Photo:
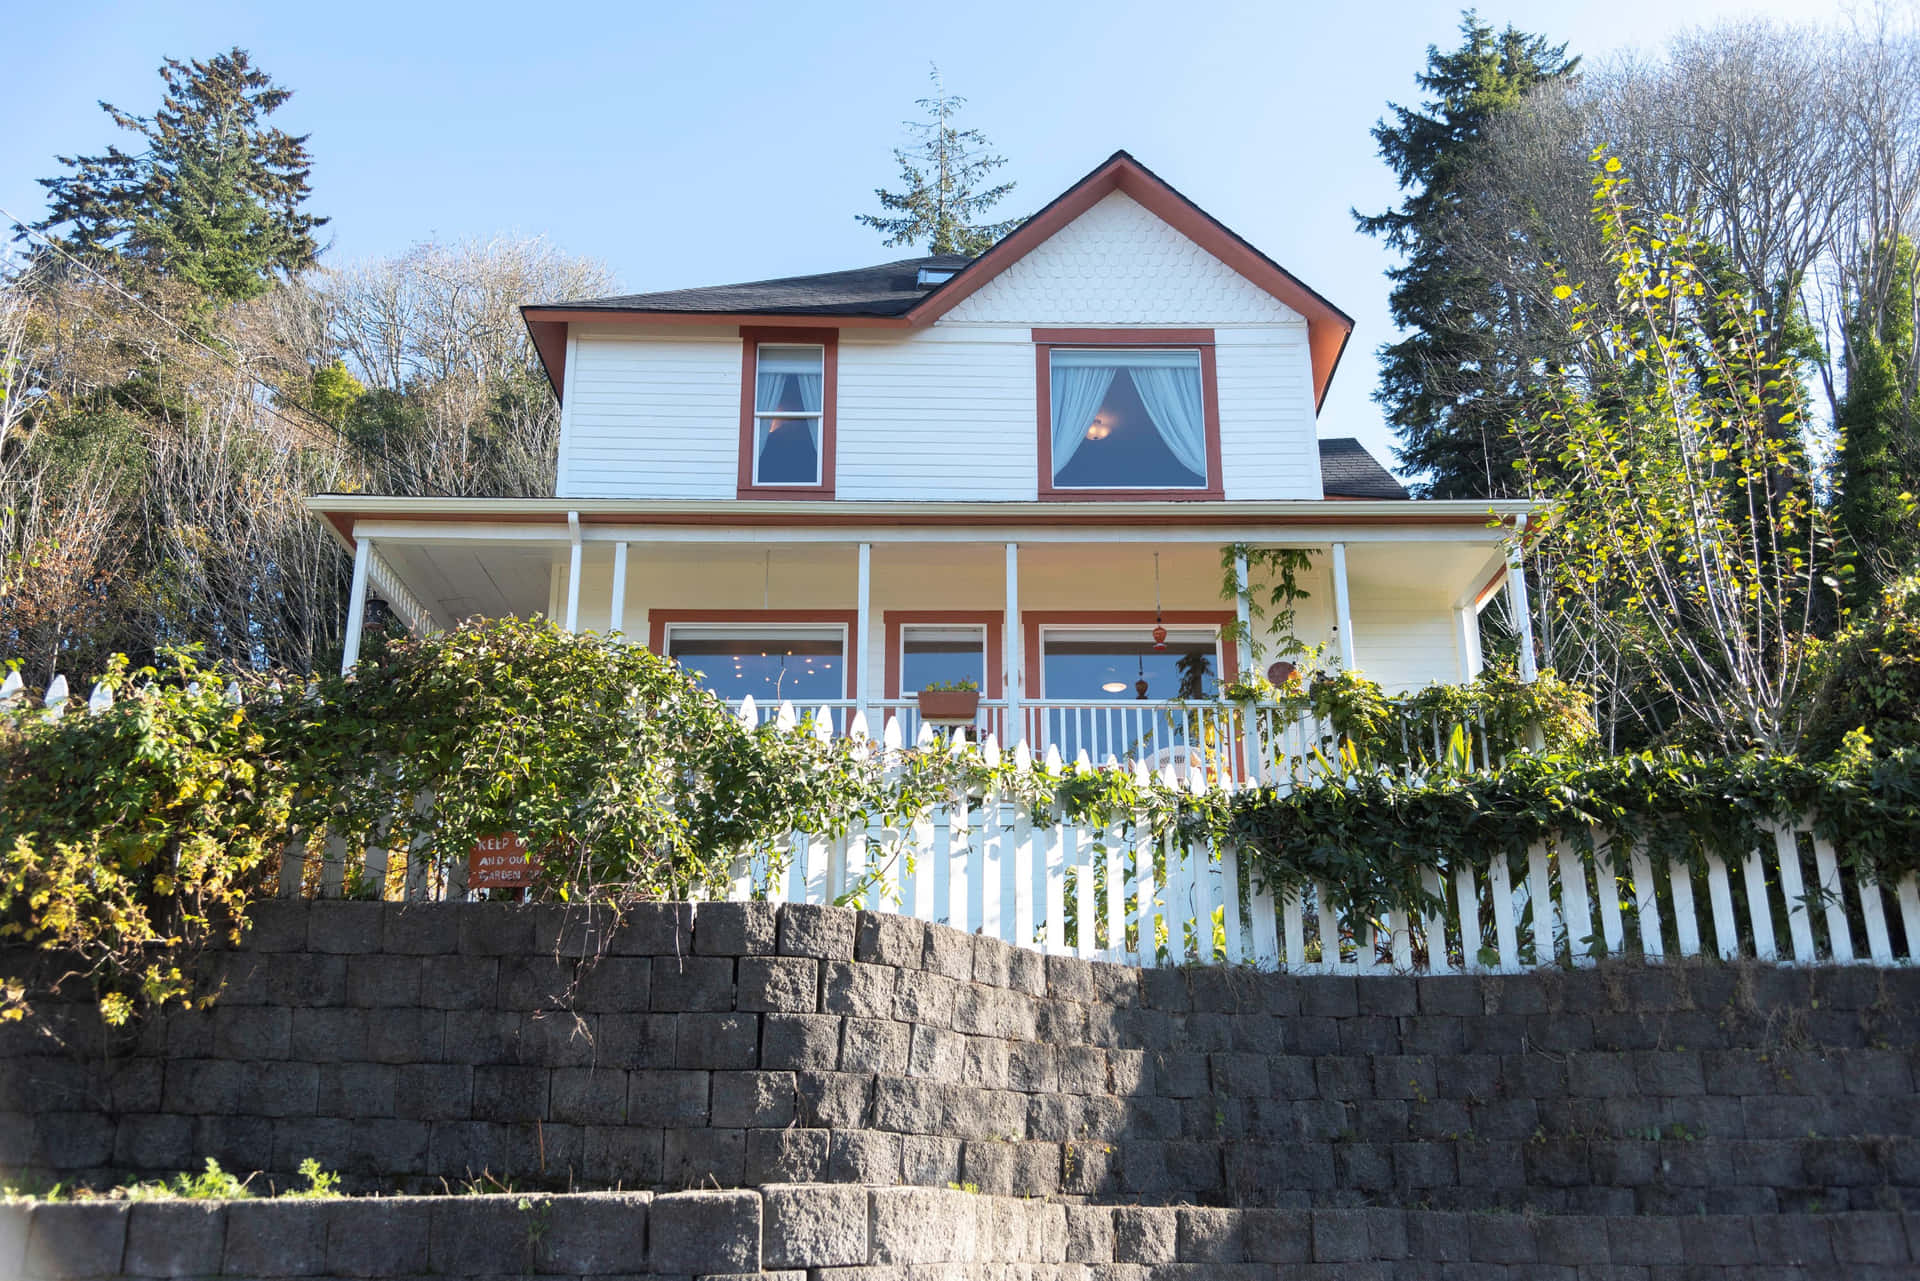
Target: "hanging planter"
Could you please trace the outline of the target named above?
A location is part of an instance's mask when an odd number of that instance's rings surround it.
[[[929,685],[916,696],[922,720],[941,723],[973,723],[977,716],[980,694],[976,685],[970,681]]]

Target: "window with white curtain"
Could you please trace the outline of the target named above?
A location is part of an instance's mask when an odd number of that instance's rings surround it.
[[[1053,488],[1060,489],[1204,489],[1209,481],[1201,357],[1196,349],[1054,348],[1050,353],[1050,446]]]
[[[822,445],[825,347],[819,345],[762,343],[757,348],[753,480],[756,485],[822,485]]]

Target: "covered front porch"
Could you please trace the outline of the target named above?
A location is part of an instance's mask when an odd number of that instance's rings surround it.
[[[1472,678],[1481,668],[1478,615],[1504,587],[1524,620],[1525,577],[1507,562],[1510,527],[1492,521],[1484,504],[1316,503],[1168,505],[1004,505],[885,511],[790,503],[730,503],[724,516],[654,503],[326,498],[312,500],[356,555],[346,665],[355,661],[369,593],[384,599],[410,628],[449,627],[471,616],[549,616],[572,630],[621,634],[679,662],[721,698],[771,717],[784,705],[821,717],[839,735],[858,730],[908,743],[955,732],[1066,759],[1112,760],[1276,782],[1326,745],[1324,727],[1221,695],[1250,673],[1284,677],[1287,630],[1248,606],[1268,598],[1271,584],[1225,548],[1287,546],[1310,552],[1290,634],[1325,664],[1365,673],[1392,693]],[[958,686],[960,707],[936,708],[922,691]]]

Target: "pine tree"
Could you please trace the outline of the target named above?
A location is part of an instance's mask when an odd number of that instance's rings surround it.
[[[1417,109],[1390,104],[1392,119],[1380,121],[1372,131],[1380,153],[1408,193],[1397,209],[1371,216],[1354,213],[1360,228],[1403,254],[1404,262],[1387,273],[1395,284],[1389,301],[1396,325],[1411,334],[1380,349],[1381,381],[1375,396],[1400,438],[1398,461],[1421,477],[1416,486],[1425,497],[1470,499],[1514,492],[1518,449],[1506,425],[1520,407],[1519,365],[1504,352],[1501,337],[1506,303],[1487,281],[1449,254],[1445,231],[1459,202],[1457,184],[1489,122],[1536,84],[1572,75],[1580,60],[1565,56],[1565,47],[1510,27],[1498,33],[1469,10],[1461,20],[1462,45],[1451,53],[1428,48],[1426,69],[1415,81],[1430,98]]]
[[[929,254],[979,255],[1023,220],[984,223],[975,221],[1012,192],[1016,184],[1008,182],[977,190],[987,176],[1007,163],[1004,157],[990,153],[991,142],[978,130],[960,130],[953,121],[967,100],[946,92],[937,65],[931,69],[932,96],[915,101],[929,119],[905,122],[918,138],[912,146],[893,150],[905,191],[897,193],[877,188],[875,193],[883,209],[897,216],[862,214],[856,220],[883,233],[887,247],[914,244],[924,240]]]
[[[1867,571],[1853,585],[1857,605],[1874,599],[1879,582],[1890,581],[1911,569],[1920,552],[1913,510],[1913,495],[1920,490],[1920,442],[1915,439],[1914,383],[1916,256],[1914,242],[1903,236],[1894,248],[1893,280],[1878,316],[1861,311],[1850,318],[1847,336],[1849,383],[1835,423],[1842,446],[1838,458],[1836,515],[1853,540]]]
[[[236,48],[205,61],[168,60],[159,70],[167,92],[153,117],[132,115],[102,101],[101,107],[119,127],[139,136],[145,146],[133,155],[113,145],[101,156],[57,157],[72,173],[39,180],[49,193],[49,213],[34,229],[57,232],[61,248],[85,261],[121,267],[137,286],[168,279],[211,301],[237,301],[263,293],[276,274],[293,274],[311,265],[319,249],[312,233],[327,220],[301,211],[309,194],[307,141],[264,123],[292,94],[251,64],[247,51]]]

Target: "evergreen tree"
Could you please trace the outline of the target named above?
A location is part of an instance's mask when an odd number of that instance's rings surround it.
[[[1920,450],[1915,439],[1914,383],[1916,256],[1913,241],[1902,236],[1895,247],[1893,279],[1878,316],[1860,311],[1850,318],[1847,337],[1849,383],[1835,423],[1842,444],[1838,458],[1836,515],[1853,540],[1868,572],[1855,581],[1856,604],[1873,600],[1878,582],[1889,581],[1908,571],[1920,554],[1911,496],[1920,489]]]
[[[1417,109],[1389,104],[1393,119],[1380,121],[1372,131],[1380,153],[1408,193],[1398,208],[1375,215],[1354,214],[1361,229],[1400,251],[1405,261],[1388,273],[1394,284],[1389,303],[1396,324],[1411,334],[1380,349],[1382,372],[1376,398],[1402,441],[1396,452],[1402,466],[1421,475],[1416,487],[1428,498],[1472,498],[1512,493],[1520,480],[1514,466],[1519,454],[1507,424],[1521,406],[1520,363],[1503,348],[1502,329],[1511,322],[1506,297],[1449,252],[1445,234],[1459,203],[1458,182],[1471,162],[1475,144],[1496,114],[1514,105],[1531,86],[1573,74],[1579,62],[1543,38],[1508,27],[1499,33],[1468,10],[1461,20],[1462,45],[1451,53],[1429,46],[1426,69],[1415,81],[1431,97]]]
[[[97,156],[57,157],[72,173],[39,180],[49,193],[49,213],[34,228],[58,233],[61,246],[81,259],[121,266],[137,286],[154,279],[175,281],[203,300],[238,301],[264,292],[276,274],[292,275],[312,264],[319,249],[312,232],[327,220],[305,213],[310,165],[305,136],[293,136],[264,123],[292,94],[251,64],[247,51],[236,48],[205,61],[166,60],[159,73],[167,89],[161,107],[152,117],[132,115],[102,101],[101,106],[119,127],[139,136],[143,149],[131,154],[113,145]]]
[[[878,188],[875,193],[887,214],[856,214],[856,220],[881,232],[888,247],[926,242],[927,253],[978,256],[1022,221],[976,222],[1014,189],[1012,181],[978,189],[987,176],[1007,163],[1004,157],[990,153],[990,141],[978,130],[960,130],[953,121],[966,100],[945,91],[937,65],[930,72],[933,96],[915,101],[929,119],[906,122],[918,139],[911,147],[894,149],[904,190],[897,193]]]

